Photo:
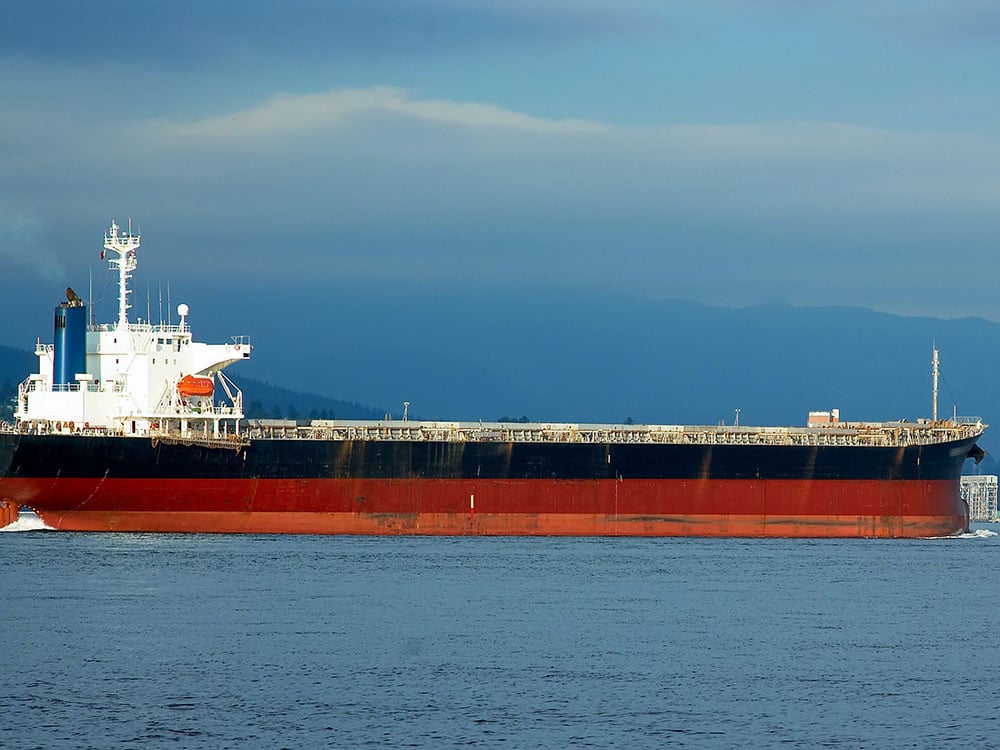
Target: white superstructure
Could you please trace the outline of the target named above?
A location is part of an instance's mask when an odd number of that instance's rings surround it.
[[[129,322],[129,278],[136,267],[140,236],[111,223],[101,255],[119,275],[119,315],[116,323],[97,325],[87,321],[85,335],[85,372],[75,373],[71,383],[55,383],[54,372],[57,345],[37,343],[38,371],[21,383],[15,417],[21,430],[53,432],[100,431],[126,435],[150,435],[217,438],[238,434],[243,411],[242,393],[221,371],[228,366],[251,357],[249,336],[235,336],[228,344],[205,344],[194,341],[187,321],[188,305],[178,305],[179,324],[152,325],[147,321]],[[216,403],[215,396],[220,385],[227,403]]]

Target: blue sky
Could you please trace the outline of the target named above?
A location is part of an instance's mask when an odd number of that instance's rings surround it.
[[[7,2],[0,7],[0,261],[22,293],[45,299],[68,282],[84,286],[110,219],[134,219],[144,231],[141,283],[191,284],[239,307],[250,298],[290,310],[303,295],[468,288],[470,296],[505,289],[683,299],[734,306],[776,301],[799,305],[856,305],[896,313],[947,317],[974,315],[1000,322],[1000,252],[1000,6],[990,2],[744,0],[724,1],[393,0],[386,2]],[[2,342],[23,345],[23,331],[7,329]]]

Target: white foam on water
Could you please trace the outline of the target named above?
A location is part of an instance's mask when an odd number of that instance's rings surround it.
[[[0,528],[0,532],[44,531],[55,530],[48,526],[34,513],[22,510],[17,521],[2,528]]]
[[[987,538],[1000,536],[998,533],[987,529],[977,529],[967,534],[963,534],[962,537],[975,538]]]
[[[970,532],[959,534],[946,536],[932,537],[928,537],[931,539],[985,539],[999,536],[999,533],[986,529],[977,529]]]

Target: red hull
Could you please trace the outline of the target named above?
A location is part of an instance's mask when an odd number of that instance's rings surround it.
[[[96,531],[347,534],[492,535],[828,537],[921,537],[953,534],[968,529],[967,509],[959,497],[958,480],[562,480],[414,480],[260,479],[252,480],[14,479],[3,479],[5,492],[35,510],[47,525],[63,530]],[[59,502],[56,498],[88,498],[83,502]]]

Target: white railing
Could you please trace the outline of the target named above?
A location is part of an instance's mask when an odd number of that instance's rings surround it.
[[[190,334],[190,327],[186,325],[183,326],[174,324],[151,324],[147,322],[129,322],[128,331],[135,333]],[[102,324],[93,324],[87,327],[90,332],[115,332],[119,330],[116,323],[106,323]]]
[[[471,442],[637,444],[742,445],[775,446],[850,446],[901,447],[909,445],[927,445],[978,437],[987,427],[982,422],[968,423],[942,422],[926,425],[900,423],[839,425],[837,429],[668,426],[521,424],[515,426],[505,423],[438,423],[387,421],[383,422],[316,420],[309,424],[299,424],[292,420],[253,420],[246,420],[242,440],[269,438],[320,440]],[[175,431],[164,422],[161,429],[134,435],[101,427],[70,425],[47,420],[29,420],[25,422],[0,425],[0,432],[111,434],[135,437],[170,434]],[[197,412],[143,416],[148,419],[205,421],[215,417],[239,419],[240,415],[234,407],[218,406]]]

